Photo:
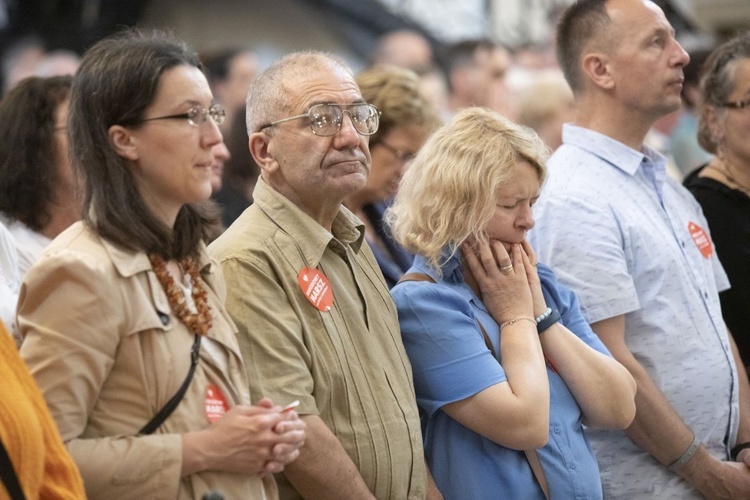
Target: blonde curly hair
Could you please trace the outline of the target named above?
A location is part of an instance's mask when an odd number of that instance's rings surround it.
[[[516,165],[523,160],[528,163],[537,171],[541,185],[545,177],[545,164],[549,151],[533,130],[515,123],[496,112],[476,107],[463,110],[430,137],[406,171],[392,207],[386,212],[386,220],[391,225],[394,238],[409,251],[424,256],[432,267],[439,270],[446,257],[443,252],[447,246],[450,250],[449,259],[454,255],[461,243],[471,237],[481,241],[486,240],[485,229],[494,214],[496,203],[496,193],[499,187],[513,177]]]

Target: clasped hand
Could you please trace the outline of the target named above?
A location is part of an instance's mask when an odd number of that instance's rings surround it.
[[[536,268],[536,256],[529,243],[525,240],[521,243],[505,244],[496,240],[484,241],[465,242],[462,246],[462,254],[473,280],[480,292],[482,300],[495,320],[499,323],[523,317],[533,317],[542,313],[547,309]]]
[[[282,408],[274,405],[270,399],[265,398],[253,406],[242,405],[233,408],[209,429],[215,444],[214,449],[223,454],[221,469],[239,472],[248,472],[262,476],[268,473],[282,472],[285,465],[297,458],[306,438],[306,425],[294,411],[282,412]]]

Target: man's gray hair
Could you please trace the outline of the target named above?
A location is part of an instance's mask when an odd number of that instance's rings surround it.
[[[283,118],[291,112],[288,105],[290,94],[295,90],[287,86],[290,79],[310,73],[311,69],[321,66],[327,62],[339,66],[354,78],[353,73],[346,63],[341,59],[328,52],[310,50],[291,53],[285,56],[270,66],[251,81],[246,98],[246,123],[248,134],[258,132],[261,126]]]

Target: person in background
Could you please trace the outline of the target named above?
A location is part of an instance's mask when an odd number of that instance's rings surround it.
[[[248,134],[244,119],[245,113],[244,107],[235,112],[236,115],[231,127],[224,139],[229,157],[224,161],[222,177],[219,190],[214,189],[212,197],[221,208],[221,219],[224,227],[229,227],[247,207],[251,205],[253,200],[252,195],[260,170],[248,149]]]
[[[287,54],[251,82],[247,111],[250,150],[262,173],[254,190],[254,202],[210,247],[210,254],[220,262],[228,283],[227,307],[239,329],[238,338],[246,360],[250,387],[278,400],[300,400],[298,411],[307,425],[308,439],[298,459],[277,476],[281,498],[370,499],[406,499],[441,498],[426,472],[410,366],[401,341],[395,308],[373,254],[364,240],[365,226],[342,204],[345,198],[365,187],[371,163],[368,138],[379,130],[379,110],[365,101],[349,68],[342,61],[326,53],[312,51]]]
[[[0,321],[4,323],[18,345],[20,345],[20,340],[15,323],[15,315],[21,280],[19,272],[19,260],[15,240],[11,234],[4,225],[0,222]]]
[[[378,38],[370,59],[371,65],[388,65],[397,66],[409,69],[421,76],[433,68],[435,63],[433,50],[430,42],[424,34],[414,30],[403,29],[386,32]]]
[[[553,151],[562,144],[562,125],[574,119],[573,95],[560,70],[544,70],[535,72],[534,79],[529,86],[520,92],[520,99],[518,111],[518,123],[529,127],[536,131],[545,144]]]
[[[511,118],[516,114],[515,105],[508,100],[509,94],[506,84],[506,75],[512,61],[510,52],[503,47],[489,40],[482,39],[458,42],[447,49],[445,64],[449,87],[449,102],[450,110],[454,113],[463,108],[473,106],[483,106],[501,113]]]
[[[0,443],[11,464],[2,471],[2,478],[12,472],[23,495],[29,499],[82,500],[86,498],[81,477],[72,458],[66,449],[41,393],[19,355],[2,321],[0,321],[0,378],[2,385],[0,392],[0,406],[3,410],[0,414]],[[9,485],[0,479],[0,499],[17,498],[10,495]]]
[[[182,42],[159,31],[128,30],[96,43],[84,56],[72,87],[69,122],[72,160],[85,179],[84,218],[59,235],[25,277],[19,297],[18,323],[23,339],[21,353],[44,396],[63,439],[80,470],[89,499],[199,498],[217,489],[227,498],[272,499],[277,495],[272,475],[298,456],[305,439],[305,426],[294,411],[286,412],[258,393],[250,393],[233,323],[224,308],[225,286],[219,267],[208,258],[203,238],[215,219],[205,202],[210,196],[214,148],[223,140],[218,128],[224,110],[215,104],[197,55]]]
[[[222,189],[223,183],[223,175],[225,164],[231,157],[230,153],[225,143],[223,141],[213,146],[212,151],[214,158],[211,168],[211,188],[213,196]],[[226,228],[226,227],[219,218],[207,232],[206,240],[208,244],[220,236]],[[223,206],[219,208],[223,216]]]
[[[209,84],[217,102],[225,108],[227,115],[221,129],[226,135],[231,130],[235,122],[235,117],[237,110],[244,110],[248,84],[259,71],[259,60],[253,51],[245,49],[231,48],[208,54],[202,58],[206,68]]]
[[[625,368],[614,360],[582,317],[575,295],[557,282],[551,270],[538,262],[524,236],[535,225],[531,210],[545,175],[546,148],[534,132],[484,108],[467,108],[429,138],[405,174],[394,204],[386,214],[397,240],[416,255],[413,266],[393,291],[404,343],[413,368],[417,400],[423,416],[424,445],[428,464],[440,490],[447,499],[522,498],[602,498],[598,465],[582,426],[624,429],[634,418],[635,383]],[[544,481],[533,472],[533,456],[541,463]],[[529,459],[521,450],[536,450]]]
[[[728,279],[715,253],[707,221],[694,197],[677,181],[667,176],[665,157],[643,144],[645,136],[656,120],[680,108],[683,68],[689,61],[662,9],[651,0],[580,0],[565,10],[557,29],[558,60],[575,97],[575,122],[563,125],[563,143],[549,159],[549,177],[535,210],[536,226],[529,234],[540,260],[549,264],[562,282],[578,295],[583,315],[614,357],[630,371],[637,383],[635,422],[624,431],[592,429],[586,430],[599,462],[605,497],[615,499],[652,498],[681,500],[695,498],[750,498],[750,428],[750,386],[733,341],[722,318],[719,292],[728,288]]]
[[[710,53],[708,49],[690,52],[690,62],[683,68],[684,76],[683,88],[681,93],[683,106],[678,118],[670,134],[670,146],[673,159],[683,178],[699,167],[711,160],[712,155],[699,145],[698,134],[699,124],[698,107],[701,96],[699,77],[703,64]]]
[[[413,256],[401,248],[393,239],[382,217],[387,205],[396,193],[403,172],[409,161],[413,158],[429,135],[439,124],[439,119],[432,105],[421,93],[419,77],[412,71],[394,66],[379,65],[363,71],[356,76],[356,81],[366,102],[375,106],[380,111],[380,124],[378,130],[369,139],[369,147],[372,157],[372,165],[364,188],[347,196],[344,200],[344,205],[365,224],[365,237],[373,252],[389,288],[391,288],[411,265]]]
[[[433,106],[440,117],[449,117],[451,113],[448,104],[448,84],[444,73],[435,62],[434,52],[430,40],[420,32],[413,30],[396,30],[385,33],[379,37],[370,59],[371,66],[384,65],[397,66],[414,71],[419,76],[421,92]]]
[[[73,76],[80,64],[80,56],[74,52],[65,50],[54,50],[46,53],[35,66],[33,70],[33,76],[45,77],[62,76],[68,75]]]
[[[15,238],[19,254],[19,273],[23,276],[53,239],[73,223],[81,219],[81,187],[69,161],[67,120],[72,76],[60,76],[48,78],[31,77],[21,82],[8,93],[0,103],[0,158],[0,218]]]
[[[698,139],[703,148],[715,155],[709,162],[691,173],[684,183],[701,205],[709,225],[718,257],[727,273],[731,288],[720,293],[722,315],[736,343],[743,364],[750,367],[750,270],[750,147],[748,140],[750,129],[750,32],[744,32],[720,46],[709,56],[702,71],[699,131]]]
[[[223,182],[223,174],[226,162],[231,159],[231,155],[225,143],[222,141],[213,148],[214,161],[211,166],[211,183],[212,193],[216,193],[222,188]]]
[[[1,62],[2,78],[2,96],[4,97],[8,92],[12,88],[21,81],[34,75],[35,66],[45,57],[46,50],[42,41],[38,36],[30,35],[16,41],[4,49]]]

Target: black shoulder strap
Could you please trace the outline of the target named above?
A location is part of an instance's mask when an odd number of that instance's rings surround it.
[[[196,334],[194,342],[191,349],[191,365],[187,376],[182,385],[170,400],[164,406],[138,433],[142,435],[152,434],[172,413],[176,408],[184,396],[190,384],[199,360],[200,347],[201,341],[201,336]]]
[[[1,439],[0,442],[0,476],[11,499],[14,500],[25,500],[25,496],[22,489],[9,456]]]

